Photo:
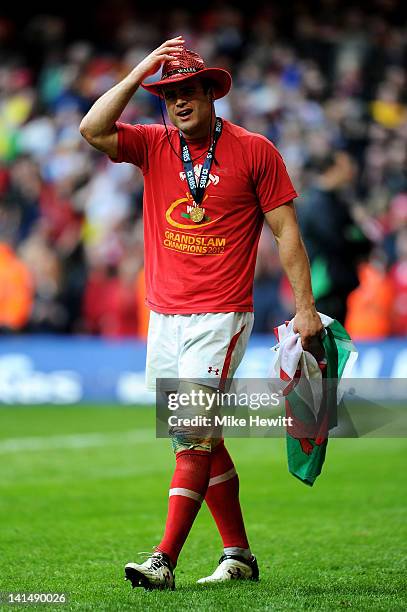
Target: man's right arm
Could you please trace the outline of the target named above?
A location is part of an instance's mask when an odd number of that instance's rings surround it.
[[[95,148],[107,154],[115,160],[118,155],[118,137],[116,122],[120,117],[130,100],[137,90],[143,80],[156,72],[164,61],[173,59],[181,49],[184,42],[183,38],[179,36],[165,42],[140,62],[126,77],[97,100],[82,120],[79,128],[82,136]]]

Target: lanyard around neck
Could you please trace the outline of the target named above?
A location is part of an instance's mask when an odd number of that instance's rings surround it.
[[[191,194],[195,202],[198,206],[202,201],[214,155],[216,145],[222,131],[222,119],[217,116],[215,124],[213,140],[209,148],[203,165],[200,174],[198,185],[197,184],[193,167],[192,159],[187,142],[181,132],[179,133],[182,153],[182,159],[186,177]]]

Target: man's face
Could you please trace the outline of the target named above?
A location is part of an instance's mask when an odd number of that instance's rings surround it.
[[[212,100],[209,92],[205,92],[199,78],[196,78],[187,80],[183,83],[165,86],[163,92],[168,114],[172,124],[190,138],[198,138],[203,137],[208,134],[211,117],[211,112]]]

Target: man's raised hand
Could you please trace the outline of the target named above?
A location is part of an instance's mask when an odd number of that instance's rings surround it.
[[[141,74],[143,79],[156,73],[164,61],[175,59],[182,49],[185,42],[182,36],[177,36],[177,37],[167,40],[143,59],[137,67],[137,71]]]

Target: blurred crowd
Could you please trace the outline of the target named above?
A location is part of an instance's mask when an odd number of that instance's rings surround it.
[[[189,47],[200,53],[209,64],[229,69],[235,82],[230,94],[216,103],[217,114],[271,139],[281,152],[300,197],[296,202],[303,237],[310,257],[313,287],[319,310],[344,322],[353,338],[382,338],[407,334],[407,25],[399,18],[397,1],[375,0],[365,9],[335,0],[293,5],[290,12],[267,3],[244,13],[223,2],[209,2],[198,11],[168,10],[155,17],[124,0],[114,3],[109,0],[99,5],[88,25],[86,37],[77,38],[66,19],[53,15],[34,15],[23,26],[10,18],[0,18],[0,326],[3,333],[19,331],[37,333],[90,333],[112,337],[145,336],[149,316],[144,304],[142,203],[143,183],[139,169],[127,164],[114,164],[90,147],[79,135],[79,122],[95,100],[131,70],[150,51],[172,35],[183,34]],[[255,284],[255,332],[268,332],[295,312],[291,289],[281,268],[274,239],[265,228],[260,242]],[[161,119],[157,99],[140,89],[124,112],[121,120],[131,123],[160,123]]]

